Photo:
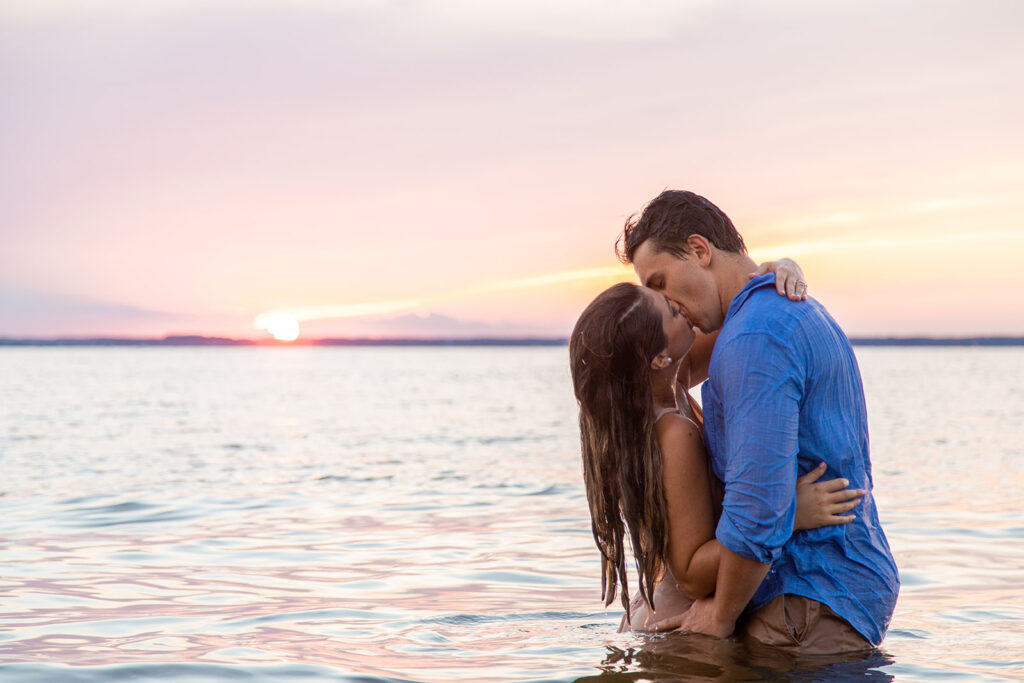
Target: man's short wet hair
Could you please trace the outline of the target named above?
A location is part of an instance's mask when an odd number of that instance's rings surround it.
[[[742,238],[727,215],[706,198],[689,191],[665,190],[644,207],[639,216],[634,215],[627,219],[623,232],[616,244],[616,253],[623,263],[632,263],[636,251],[643,242],[651,240],[655,253],[668,252],[680,258],[687,254],[686,241],[693,234],[701,235],[717,248],[724,251],[739,253],[748,252]]]

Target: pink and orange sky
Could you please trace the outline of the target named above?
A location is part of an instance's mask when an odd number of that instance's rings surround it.
[[[800,261],[817,296],[851,335],[1024,334],[1024,191],[1024,3],[1005,1],[668,2],[291,0],[287,2],[4,0],[0,19],[0,337],[151,336],[187,333],[262,338],[253,321],[262,313],[283,312],[299,318],[304,336],[567,335],[581,308],[606,285],[633,275],[616,263],[612,247],[625,219],[665,187],[696,190],[729,212],[757,260],[788,255]]]

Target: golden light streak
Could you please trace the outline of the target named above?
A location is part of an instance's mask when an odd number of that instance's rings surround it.
[[[616,280],[635,279],[632,270],[622,266],[587,268],[516,279],[512,279],[476,285],[454,292],[422,300],[409,300],[298,307],[293,309],[267,311],[256,316],[253,325],[258,329],[264,329],[274,335],[267,322],[282,323],[287,317],[297,322],[381,315],[418,308],[427,305],[460,298],[469,294],[539,287],[561,283],[591,280]]]
[[[850,225],[864,221],[866,217],[863,214],[851,212],[837,212],[829,214],[787,221],[783,224],[788,228],[816,228],[846,225]]]
[[[969,196],[930,199],[911,203],[906,206],[907,211],[913,213],[934,213],[973,208],[992,206],[999,203],[998,198],[992,197]]]
[[[896,249],[974,242],[1006,238],[1019,239],[1020,231],[1015,229],[961,232],[938,235],[910,235],[898,237],[891,236],[836,238],[817,240],[804,240],[750,249],[750,256],[758,262],[815,253],[834,252],[845,252],[863,250]]]
[[[289,336],[291,327],[285,324],[286,317],[298,322],[383,315],[456,301],[473,295],[594,281],[610,284],[621,281],[635,281],[635,275],[629,266],[616,265],[580,269],[481,283],[427,298],[300,307],[268,311],[257,316],[254,325],[260,329],[265,329],[279,339],[278,332]],[[938,246],[975,243],[989,241],[996,243],[1020,241],[1020,227],[983,230],[960,230],[937,234],[922,234],[918,231],[906,234],[882,234],[866,235],[862,233],[805,240],[795,240],[751,248],[751,257],[760,262],[785,257],[804,258],[818,254],[851,253],[868,251],[883,252]],[[905,203],[895,212],[904,214],[941,212],[971,208],[991,203],[992,198],[974,197],[958,197]],[[810,220],[800,219],[800,223],[839,226],[867,222],[886,224],[877,216],[851,212],[837,212]],[[277,334],[267,323],[268,318],[279,325]],[[891,209],[885,215],[890,221],[895,220]]]
[[[300,322],[314,320],[356,317],[391,313],[419,306],[418,301],[390,301],[354,304],[302,307],[286,311],[270,311],[257,315],[253,322],[254,328],[268,331],[277,341],[295,341],[300,333]]]

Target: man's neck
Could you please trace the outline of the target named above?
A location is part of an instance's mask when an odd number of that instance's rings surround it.
[[[724,320],[732,301],[738,294],[750,281],[750,274],[756,271],[757,265],[748,255],[743,253],[739,254],[726,252],[717,252],[721,260],[716,273],[716,278],[720,301],[722,319]]]

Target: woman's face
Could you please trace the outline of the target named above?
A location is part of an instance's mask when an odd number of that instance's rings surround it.
[[[666,298],[663,294],[646,287],[640,287],[644,294],[662,317],[663,330],[667,341],[667,354],[675,361],[684,356],[690,349],[695,339],[695,332],[689,320],[681,311],[678,305]]]

